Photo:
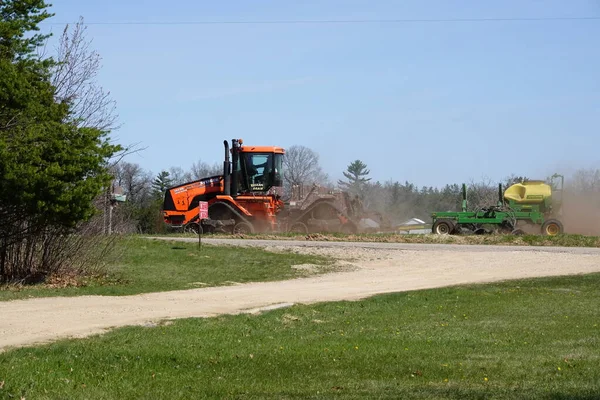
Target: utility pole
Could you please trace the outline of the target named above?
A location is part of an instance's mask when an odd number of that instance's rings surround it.
[[[112,221],[113,207],[112,200],[109,207],[108,228],[108,233],[109,235],[112,234]]]
[[[107,212],[109,200],[109,190],[107,187],[104,197],[104,201],[103,220],[103,234],[106,234],[107,232]]]

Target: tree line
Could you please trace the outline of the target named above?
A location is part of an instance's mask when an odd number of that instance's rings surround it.
[[[361,200],[364,209],[381,214],[392,224],[398,224],[412,218],[417,218],[429,222],[433,211],[460,211],[462,196],[462,182],[447,184],[442,187],[422,186],[406,181],[389,180],[384,182],[371,180],[369,167],[361,160],[353,160],[342,173],[344,178],[333,182],[320,165],[318,153],[304,145],[295,145],[287,148],[284,160],[284,200],[289,199],[292,186],[303,186],[308,189],[315,184],[330,192],[345,191]],[[119,206],[120,225],[122,229],[132,232],[156,233],[165,231],[160,212],[164,193],[168,187],[222,173],[220,163],[210,164],[198,161],[185,170],[178,166],[164,170],[154,176],[150,171],[145,171],[138,165],[125,162],[121,163],[114,168],[115,182],[129,195],[127,203]],[[485,180],[466,182],[470,211],[497,204],[498,199],[498,183],[505,188],[515,183],[529,180],[526,176],[513,174],[506,177],[500,182]],[[600,193],[600,170],[582,169],[567,177],[568,189],[574,193]],[[600,211],[600,198],[596,202]]]

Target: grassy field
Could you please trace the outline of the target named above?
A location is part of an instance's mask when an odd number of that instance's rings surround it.
[[[222,285],[232,282],[269,281],[294,278],[306,275],[306,271],[296,270],[291,266],[301,264],[318,264],[317,272],[328,271],[332,266],[332,260],[323,257],[286,253],[271,253],[260,249],[204,245],[200,251],[195,243],[169,242],[132,237],[119,240],[114,252],[119,255],[106,269],[105,273],[80,280],[61,281],[53,284],[26,286],[5,286],[0,289],[0,300],[7,300],[31,297],[95,295],[124,295]]]
[[[17,349],[0,355],[0,397],[38,399],[128,399],[251,398],[302,399],[306,398],[473,399],[569,399],[588,400],[600,398],[600,274],[593,274],[421,291],[378,296],[364,301],[331,303],[282,309],[257,316],[244,315],[182,320],[152,328],[134,327],[119,329],[108,334],[83,340],[64,341],[36,348]]]
[[[320,241],[345,241],[368,242],[403,243],[457,244],[468,245],[502,245],[535,246],[582,247],[600,247],[600,237],[570,234],[565,234],[554,236],[529,235],[440,235],[394,234],[390,233],[378,234],[371,233],[359,234],[328,233],[324,234],[316,233],[301,235],[294,233],[278,233],[274,234],[261,234],[227,235],[220,234],[212,235],[205,235],[206,238],[233,238],[256,239],[285,240]],[[195,237],[192,235],[175,233],[159,236],[188,237]]]

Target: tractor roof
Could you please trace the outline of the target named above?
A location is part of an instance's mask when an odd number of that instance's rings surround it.
[[[283,154],[285,153],[285,151],[282,147],[272,146],[241,146],[240,150],[242,151],[240,152],[255,153],[261,153],[270,152],[274,153]]]

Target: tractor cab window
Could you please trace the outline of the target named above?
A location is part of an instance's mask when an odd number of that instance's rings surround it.
[[[261,191],[265,190],[272,164],[272,156],[269,154],[248,154],[246,163],[248,174],[248,178],[251,191]]]
[[[274,159],[273,182],[272,186],[278,187],[282,187],[283,185],[283,154],[274,154]]]
[[[245,167],[245,175],[247,184],[247,188],[251,191],[264,191],[268,189],[268,177],[272,168],[273,161],[272,160],[272,154],[264,153],[247,153],[243,155],[242,169]]]
[[[282,176],[281,178],[282,158],[282,154],[266,153],[246,153],[240,155],[240,166],[242,174],[242,188],[254,192],[262,192],[267,191],[274,186],[281,186]]]

